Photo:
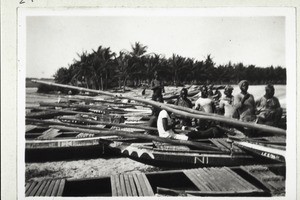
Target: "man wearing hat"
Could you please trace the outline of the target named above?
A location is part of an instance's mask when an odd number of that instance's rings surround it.
[[[249,84],[247,80],[243,80],[241,81],[240,81],[238,85],[239,85],[241,92],[235,96],[234,101],[234,105],[237,112],[238,118],[242,121],[251,122],[255,121],[256,117],[255,114],[255,110],[256,106],[255,105],[255,101],[253,95],[248,93],[247,91],[249,86]]]

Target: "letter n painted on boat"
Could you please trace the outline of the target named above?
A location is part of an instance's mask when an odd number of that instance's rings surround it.
[[[208,157],[203,156],[201,157],[194,157],[194,164],[196,164],[200,162],[202,164],[208,164]]]

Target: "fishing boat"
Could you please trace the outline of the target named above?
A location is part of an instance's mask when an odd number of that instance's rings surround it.
[[[275,163],[278,161],[272,160],[265,161],[265,159],[256,157],[246,152],[241,148],[235,145],[231,141],[226,138],[214,138],[210,139],[202,140],[198,143],[206,144],[205,145],[212,148],[210,151],[209,149],[203,150],[197,149],[187,146],[162,143],[158,142],[150,143],[131,143],[120,141],[113,141],[109,142],[106,140],[100,140],[107,144],[107,148],[110,149],[118,154],[128,157],[139,162],[155,166],[173,168],[184,167],[189,168],[211,166],[235,166],[247,164],[262,163]]]
[[[113,157],[118,156],[99,141],[102,139],[108,139],[116,141],[137,142],[146,142],[143,140],[131,137],[122,137],[111,134],[102,136],[97,134],[89,133],[75,130],[69,131],[48,127],[52,124],[64,125],[67,123],[63,123],[57,120],[45,120],[27,119],[29,124],[26,125],[25,136],[25,161],[40,161],[59,160],[85,158],[91,158],[108,156]],[[99,124],[89,125],[83,125],[90,127],[97,128],[97,133],[102,133],[100,132],[110,130],[113,132],[122,130],[140,133],[145,131],[135,126],[124,125],[120,124],[115,124],[107,122],[103,122],[103,125]],[[77,122],[74,126],[80,126]]]
[[[99,196],[166,196],[249,196],[254,197],[281,196],[285,195],[285,165],[244,165],[236,167],[224,167],[216,168],[214,167],[177,170],[153,172],[131,172],[109,175],[111,176],[78,179],[70,178],[65,178],[47,179],[35,181],[28,181],[25,186],[25,197],[33,196],[37,197],[46,196],[78,197]]]
[[[284,137],[263,137],[265,138],[260,138],[255,140],[251,139],[250,139],[243,141],[238,142],[234,142],[234,145],[242,149],[248,153],[254,156],[259,157],[270,160],[274,160],[280,162],[285,162],[286,138]]]

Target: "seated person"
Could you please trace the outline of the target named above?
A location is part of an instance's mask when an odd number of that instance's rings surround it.
[[[182,140],[188,140],[188,136],[187,136],[183,134],[179,134],[175,133],[174,128],[175,124],[173,120],[171,118],[169,114],[166,110],[161,110],[158,116],[157,122],[157,126],[158,132],[160,137],[164,138],[168,138]]]
[[[279,100],[274,96],[275,92],[274,86],[270,84],[268,84],[265,88],[265,95],[256,101],[257,111],[257,123],[264,124],[272,126],[278,126],[280,120],[282,115],[282,109]]]
[[[152,112],[150,118],[148,122],[148,126],[151,127],[157,127],[157,122],[158,116],[161,110],[160,108],[154,106],[151,108]],[[159,95],[157,96],[153,99],[152,100],[162,103],[164,102],[163,99],[162,95]],[[149,130],[145,132],[145,134],[156,135],[157,135],[157,131],[155,131]]]

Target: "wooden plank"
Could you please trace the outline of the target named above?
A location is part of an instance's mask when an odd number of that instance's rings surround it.
[[[223,176],[223,180],[221,180],[222,183],[227,190],[228,191],[241,191],[245,188],[243,187],[242,189],[238,182],[234,179],[235,178],[231,176],[226,173],[223,168],[218,168],[218,170],[216,170],[216,173],[222,178]],[[213,170],[215,169],[214,167]]]
[[[218,139],[219,143],[220,143],[231,151],[236,152],[243,152],[240,148],[235,145],[231,144],[226,141],[226,139],[220,138],[222,139]]]
[[[226,172],[222,167],[219,171],[219,174],[220,172],[221,176],[224,176],[224,180],[225,179],[228,184],[229,182],[229,187],[228,185],[229,189],[227,190],[234,191],[241,191],[245,189],[245,187],[240,185],[238,181],[236,181],[234,177],[228,174],[228,172]]]
[[[43,180],[41,185],[35,195],[36,196],[40,196],[41,193],[45,186],[47,182],[48,181]]]
[[[226,167],[223,168],[230,173],[235,177],[236,177],[236,179],[240,182],[241,182],[242,185],[247,187],[249,189],[258,189],[250,183],[248,182],[237,174],[228,168]]]
[[[200,190],[207,191],[211,191],[211,188],[207,186],[206,181],[204,181],[203,182],[202,177],[198,177],[197,173],[198,174],[199,172],[194,169],[193,169],[191,170],[190,171],[190,177],[193,177],[194,181],[194,183],[198,188]]]
[[[191,169],[193,170],[185,170],[183,171],[186,176],[193,182],[198,189],[202,191],[206,191],[211,190],[208,186],[203,183],[205,182],[203,182],[199,179],[195,173],[196,173],[195,170]]]
[[[138,173],[137,175],[139,182],[139,183],[141,186],[144,196],[152,196],[147,192],[149,192],[146,184],[144,179],[142,175],[142,173]]]
[[[61,132],[60,133],[58,129],[51,128],[43,132],[41,136],[37,137],[37,139],[42,140],[52,139],[58,136],[59,135],[63,134]]]
[[[52,193],[51,191],[51,196],[57,196],[57,192],[61,181],[61,179],[57,179],[53,188]]]
[[[235,176],[230,173],[223,167],[222,169],[224,174],[226,175],[227,179],[228,179],[232,182],[234,182],[237,190],[247,190],[248,188],[241,182],[235,177],[237,176]]]
[[[30,131],[36,128],[38,126],[34,125],[26,125],[25,129],[25,133]]]
[[[128,174],[123,174],[124,178],[126,191],[128,196],[133,196],[131,186],[129,180]]]
[[[29,196],[29,195],[34,188],[37,183],[38,182],[32,181],[34,182],[30,183],[30,185],[28,189],[25,194],[25,196]]]
[[[222,151],[226,152],[230,152],[230,150],[225,147],[221,144],[220,144],[218,140],[214,139],[209,139],[210,141]]]
[[[31,184],[30,182],[27,182],[25,186],[25,194],[26,192],[29,188]]]
[[[230,150],[232,147],[230,146],[232,145],[225,141],[227,139],[225,138],[226,139],[221,138],[219,139],[217,139],[220,144],[221,144]]]
[[[194,169],[198,172],[197,175],[198,178],[201,178],[202,181],[206,181],[204,183],[213,191],[218,191],[220,190],[216,184],[215,186],[215,182],[214,177],[212,177],[206,173],[207,172],[203,169],[205,168],[200,168],[202,169]]]
[[[142,178],[144,179],[144,183],[145,183],[148,194],[148,196],[154,196],[154,193],[150,183],[148,179],[144,173],[141,173]]]
[[[118,196],[116,186],[115,176],[114,178],[115,175],[111,175],[110,177],[111,187],[112,195],[113,197]]]
[[[138,196],[144,196],[144,194],[141,186],[139,182],[138,175],[137,177],[137,173],[133,173],[133,176],[135,183],[138,193]]]
[[[38,182],[34,188],[30,193],[28,196],[35,196],[35,195],[42,183],[42,181],[38,181]]]
[[[40,196],[45,196],[46,193],[51,182],[51,180],[48,180],[47,179],[46,184],[41,193]]]
[[[269,189],[272,194],[280,194],[284,193],[285,183],[284,178],[280,176],[278,176],[272,172],[267,168],[263,166],[241,166],[241,169],[248,173],[248,174],[252,176],[267,188]],[[274,180],[279,180],[277,181],[272,181]]]
[[[196,178],[192,172],[192,170],[183,170],[183,172],[190,181],[200,190],[207,190],[207,188],[198,183],[198,179]]]
[[[128,175],[129,181],[131,187],[132,195],[134,196],[138,196],[138,192],[135,185],[133,176],[130,172]]]
[[[56,181],[57,180],[51,180],[51,182],[49,186],[45,195],[46,196],[50,196],[51,194]]]
[[[125,185],[124,175],[123,174],[119,174],[120,185],[121,187],[122,196],[127,196],[127,193]]]
[[[59,185],[58,192],[57,191],[57,196],[62,196],[63,193],[66,180],[64,179],[62,179]]]
[[[115,176],[114,174],[115,181],[115,185],[117,192],[117,196],[122,196],[122,192],[120,183],[119,176],[117,173]]]
[[[238,184],[239,182],[240,187],[244,188],[244,190],[255,189],[255,188],[254,186],[253,188],[251,184],[247,182],[237,174],[230,169],[226,167],[222,168],[228,173],[228,175],[232,177],[234,181],[235,180]]]
[[[207,189],[205,189],[209,191],[213,190],[212,188],[207,182],[201,175],[202,172],[198,171],[200,170],[195,169],[191,171],[194,175],[194,177],[198,180],[198,184],[204,185]]]
[[[176,190],[167,188],[157,187],[157,194],[161,195],[174,196],[211,196],[209,197],[216,196],[221,196],[219,197],[226,196],[256,196],[260,195],[265,192],[262,190],[251,190],[233,191],[198,191],[180,190]]]
[[[220,191],[229,191],[229,184],[226,178],[227,177],[222,176],[219,172],[220,172],[220,168],[216,169],[217,168],[205,168],[205,169],[210,175],[214,177],[215,183],[220,189]]]
[[[201,168],[203,169],[196,169],[200,172],[202,172],[198,174],[203,177],[212,189],[214,191],[221,191],[221,189],[217,183],[213,174],[210,174],[208,173],[206,168]]]
[[[208,176],[206,177],[211,180],[211,184],[218,188],[219,189],[215,191],[222,191],[226,190],[222,184],[223,178],[218,177],[217,170],[218,172],[219,168],[214,171],[209,168],[203,168],[203,171],[207,173],[204,175]]]

